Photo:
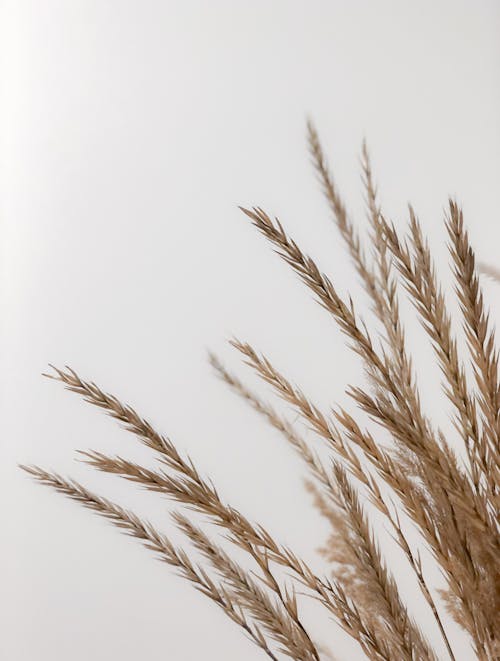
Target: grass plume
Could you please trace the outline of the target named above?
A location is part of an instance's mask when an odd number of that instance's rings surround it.
[[[173,443],[130,406],[68,368],[55,368],[47,375],[118,421],[155,455],[154,469],[91,449],[79,454],[90,467],[125,480],[175,502],[186,510],[171,514],[186,543],[186,550],[174,547],[166,535],[132,513],[91,492],[79,484],[34,466],[22,466],[33,478],[94,511],[139,540],[214,603],[271,659],[289,658],[299,661],[319,661],[326,656],[302,620],[302,599],[314,598],[357,645],[366,658],[389,661],[460,660],[450,624],[452,618],[467,633],[476,658],[482,661],[500,660],[500,542],[498,526],[500,456],[500,381],[495,336],[481,287],[474,254],[457,201],[449,200],[445,223],[462,327],[454,324],[431,250],[414,209],[410,207],[406,234],[382,213],[366,144],[362,147],[361,164],[370,251],[365,250],[358,227],[352,220],[329,168],[315,126],[308,124],[309,152],[331,216],[371,302],[372,319],[362,320],[351,297],[342,295],[331,277],[295,242],[281,222],[259,207],[241,210],[309,290],[339,328],[365,369],[364,383],[346,385],[352,406],[321,410],[305,392],[248,342],[232,339],[231,344],[246,365],[269,387],[313,434],[305,438],[294,424],[212,354],[208,358],[217,376],[278,432],[305,464],[307,490],[332,531],[320,550],[331,564],[331,573],[323,576],[261,526],[227,503],[189,457],[182,456]],[[451,432],[442,430],[425,410],[420,394],[420,373],[415,368],[401,312],[401,298],[409,299],[434,351],[442,378],[433,396],[443,395],[451,407]],[[392,536],[441,639],[434,645],[391,569],[391,559],[380,538],[380,520]],[[430,561],[445,580],[445,589],[438,588],[431,579]],[[202,514],[210,533],[195,524],[188,512]],[[243,567],[232,555],[236,549],[249,561]],[[462,329],[466,340],[462,348],[457,336]],[[191,553],[199,554],[201,565],[193,562]],[[498,272],[490,268],[488,274],[499,279]]]

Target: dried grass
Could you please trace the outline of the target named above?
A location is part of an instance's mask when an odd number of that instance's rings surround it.
[[[363,144],[361,163],[372,254],[367,258],[326,162],[316,130],[309,123],[308,130],[311,157],[333,218],[371,301],[380,328],[374,340],[350,299],[343,299],[330,279],[287,233],[282,224],[258,207],[242,211],[302,280],[340,328],[365,367],[367,384],[348,387],[354,405],[372,419],[372,429],[364,429],[349,410],[337,407],[325,413],[250,344],[233,339],[232,343],[243,359],[295,412],[324,445],[325,462],[290,422],[224,367],[213,353],[209,360],[219,377],[277,430],[304,461],[308,472],[307,486],[316,506],[329,522],[333,532],[322,552],[333,565],[332,577],[320,576],[289,549],[276,542],[267,531],[224,502],[212,484],[203,478],[191,460],[180,455],[170,440],[160,434],[132,408],[78,376],[72,369],[54,369],[51,377],[116,419],[154,452],[159,466],[154,471],[118,456],[112,457],[93,450],[81,454],[89,466],[143,486],[199,513],[247,557],[253,569],[240,566],[219,543],[180,512],[172,515],[190,548],[201,555],[203,566],[194,565],[188,552],[175,548],[165,535],[140,518],[71,481],[36,467],[24,467],[34,478],[103,515],[131,535],[138,538],[218,606],[272,659],[319,660],[324,654],[301,621],[300,600],[307,594],[317,600],[370,659],[416,661],[458,657],[449,625],[451,616],[467,632],[478,660],[500,659],[500,556],[498,526],[500,447],[500,386],[497,348],[481,289],[474,256],[457,202],[451,201],[445,224],[467,346],[462,356],[429,247],[413,209],[409,210],[409,230],[405,237],[381,214],[367,149]],[[442,374],[442,390],[452,405],[455,435],[439,430],[423,409],[398,302],[402,294],[411,301],[433,348]],[[442,645],[434,650],[396,582],[370,513],[374,507],[397,543],[441,635]],[[423,553],[433,560],[446,581],[446,589],[439,591],[429,580],[421,559]],[[466,366],[471,366],[475,384],[468,383]],[[380,431],[390,442],[380,440]]]

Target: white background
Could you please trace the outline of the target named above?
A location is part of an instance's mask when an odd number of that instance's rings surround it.
[[[168,503],[74,463],[74,450],[90,447],[148,461],[148,453],[112,421],[40,375],[49,363],[68,365],[136,407],[170,437],[215,481],[224,497],[322,570],[316,551],[328,532],[302,488],[303,467],[282,440],[217,381],[206,363],[206,348],[216,349],[242,375],[247,373],[224,341],[233,335],[252,342],[323,405],[346,401],[344,386],[363,377],[360,368],[332,323],[239,212],[236,205],[259,205],[279,216],[293,234],[329,272],[342,293],[360,291],[312,174],[305,142],[305,117],[314,117],[353,216],[364,221],[358,162],[361,139],[368,138],[386,212],[399,223],[404,221],[410,198],[443,258],[442,216],[449,193],[461,200],[477,252],[486,261],[498,264],[500,143],[499,123],[500,5],[495,1],[244,1],[14,0],[3,2],[1,25],[2,70],[1,137],[2,399],[0,657],[8,661],[88,661],[154,659],[255,659],[261,654],[224,615],[147,552],[94,515],[31,482],[16,466],[17,462],[34,463],[69,474],[147,515],[169,532]],[[314,634],[342,659],[359,659],[359,651],[324,624],[313,623]],[[424,401],[435,408],[434,398],[425,390]],[[458,659],[472,658],[466,645]]]

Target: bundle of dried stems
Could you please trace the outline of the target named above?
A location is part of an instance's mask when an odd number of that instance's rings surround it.
[[[34,466],[23,466],[33,477],[101,514],[145,544],[221,608],[272,660],[285,656],[298,660],[321,659],[320,651],[301,621],[296,590],[316,598],[370,659],[401,660],[458,658],[449,628],[451,617],[467,632],[478,660],[500,659],[500,564],[498,520],[500,453],[500,386],[497,349],[483,298],[474,257],[458,204],[450,200],[446,226],[465,338],[462,357],[428,245],[414,211],[410,207],[408,234],[403,238],[379,208],[367,150],[363,146],[362,167],[372,254],[368,259],[327,166],[315,128],[307,126],[311,156],[333,218],[368,293],[381,330],[375,343],[350,300],[346,301],[312,258],[303,252],[278,221],[259,208],[241,210],[310,289],[322,307],[333,316],[366,369],[367,385],[348,388],[354,404],[374,422],[372,431],[365,429],[342,407],[325,414],[251,345],[236,340],[231,342],[247,364],[285,400],[325,445],[332,459],[327,465],[294,426],[225,368],[215,355],[209,357],[217,375],[279,431],[304,461],[309,472],[307,484],[317,506],[332,525],[332,535],[323,551],[335,568],[331,577],[321,576],[265,530],[222,501],[213,485],[202,477],[190,459],[182,457],[170,440],[158,433],[139,414],[70,369],[55,369],[51,376],[119,421],[155,454],[159,466],[153,471],[123,458],[92,451],[82,453],[85,461],[96,469],[119,476],[163,495],[201,514],[247,555],[255,569],[243,568],[216,540],[179,512],[172,517],[188,543],[203,559],[201,567],[148,523],[72,481]],[[453,410],[454,437],[439,430],[423,409],[398,304],[402,290],[409,297],[432,345],[442,373],[442,388]],[[373,519],[374,507],[389,527],[437,625],[442,641],[438,651],[430,644],[401,593],[380,545]],[[420,559],[424,548],[447,581],[445,591],[433,586]],[[375,439],[381,433],[391,441]]]

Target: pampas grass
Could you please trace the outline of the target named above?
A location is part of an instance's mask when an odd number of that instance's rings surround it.
[[[48,376],[116,419],[156,456],[156,469],[147,468],[120,456],[109,456],[92,449],[80,454],[81,458],[96,470],[119,477],[164,496],[207,520],[211,532],[205,532],[185,513],[173,512],[173,520],[186,541],[186,550],[175,547],[164,534],[134,514],[93,493],[77,483],[34,466],[22,466],[32,477],[109,519],[115,525],[139,540],[220,608],[270,659],[288,658],[307,661],[326,658],[301,620],[301,602],[308,597],[316,599],[370,659],[404,661],[460,658],[450,625],[451,618],[467,633],[477,659],[489,661],[500,658],[500,564],[498,520],[500,449],[500,390],[498,354],[470,242],[458,203],[450,200],[445,220],[455,287],[465,341],[460,345],[442,286],[417,215],[410,207],[408,232],[403,236],[380,210],[366,144],[360,156],[371,250],[368,256],[331,175],[315,127],[307,125],[311,158],[334,222],[366,290],[380,329],[375,335],[361,319],[352,300],[341,295],[328,275],[299,247],[280,222],[258,207],[241,211],[297,275],[346,336],[348,344],[365,366],[366,382],[348,387],[353,409],[338,407],[324,412],[267,358],[245,341],[234,339],[231,344],[246,363],[316,435],[328,462],[298,432],[294,424],[260,397],[213,354],[208,357],[217,376],[279,432],[305,463],[306,484],[316,507],[331,525],[331,535],[320,551],[332,564],[331,576],[322,576],[264,529],[224,501],[210,481],[203,478],[191,459],[180,455],[172,441],[158,432],[132,408],[68,368],[54,368]],[[423,407],[400,310],[400,296],[405,296],[413,305],[433,349],[442,374],[440,386],[453,411],[453,434],[441,431]],[[442,638],[439,648],[434,649],[419,618],[404,598],[379,539],[379,518],[393,536]],[[445,580],[446,588],[438,590],[421,560],[426,553]],[[249,561],[242,566],[230,552],[235,546]],[[217,541],[221,535],[231,542],[228,551]],[[201,565],[192,561],[192,552],[199,554]]]

